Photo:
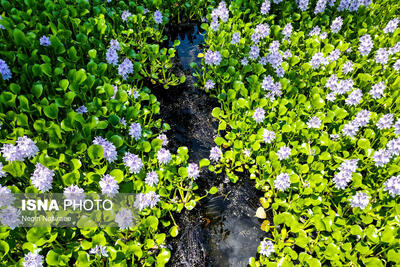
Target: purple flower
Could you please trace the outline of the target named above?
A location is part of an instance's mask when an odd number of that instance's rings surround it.
[[[270,28],[268,24],[264,23],[265,24],[258,24],[255,29],[251,37],[251,40],[256,44],[257,44],[261,41],[260,40],[268,36],[270,31]]]
[[[326,8],[327,0],[318,0],[318,1],[314,10],[314,14],[316,15],[324,12],[325,8]]]
[[[146,193],[146,197],[148,205],[148,207],[152,209],[153,208],[155,207],[160,200],[160,196],[155,193],[154,191],[149,191],[151,192]]]
[[[382,81],[372,86],[371,91],[370,89],[369,93],[372,97],[372,98],[376,99],[380,99],[383,95],[384,94],[384,90],[386,87],[385,83]]]
[[[216,146],[212,148],[211,147],[210,153],[210,157],[209,157],[211,161],[218,162],[222,157],[222,153],[221,149],[217,146]]]
[[[241,61],[241,64],[244,66],[248,65],[248,60],[245,56]]]
[[[400,119],[398,119],[394,125],[394,132],[396,135],[400,135]]]
[[[238,32],[236,32],[232,35],[231,44],[236,44],[240,42],[240,33]]]
[[[315,26],[311,31],[309,34],[309,36],[318,36],[320,34],[321,30],[319,26]]]
[[[218,31],[219,27],[219,21],[217,20],[213,20],[210,25],[211,29],[214,31]]]
[[[290,50],[288,48],[285,52],[284,50],[283,57],[286,59],[288,59],[292,57],[292,54]]]
[[[361,110],[356,116],[354,120],[358,127],[366,127],[369,122],[371,114],[371,112],[367,110]]]
[[[322,122],[320,118],[316,116],[315,116],[311,118],[307,123],[308,128],[310,128],[319,129],[321,126]]]
[[[362,54],[360,55],[366,56],[369,54],[374,45],[370,35],[366,34],[361,37],[360,36],[359,42],[360,40],[359,48],[359,52]]]
[[[278,157],[280,160],[287,159],[289,158],[291,154],[291,150],[290,148],[286,146],[282,146],[278,151],[277,153]]]
[[[353,67],[354,65],[352,61],[350,60],[347,61],[347,62],[343,64],[342,69],[342,73],[345,74],[351,73],[353,71]]]
[[[328,4],[331,8],[332,7],[335,5],[336,1],[337,0],[328,0]]]
[[[4,26],[0,24],[0,29],[5,29],[5,27]],[[2,20],[2,16],[0,16],[0,22]]]
[[[308,0],[296,0],[298,6],[300,10],[304,11],[303,12],[307,10],[309,2]]]
[[[4,171],[3,170],[3,164],[4,163],[0,162],[0,178],[7,176],[6,172]]]
[[[390,192],[388,193],[393,197],[397,197],[395,196],[400,195],[400,175],[396,176],[393,176],[384,183],[385,187],[383,190],[386,191]]]
[[[359,104],[361,102],[362,98],[363,95],[361,90],[360,89],[356,89],[351,93],[345,101],[346,105],[355,106]]]
[[[64,191],[63,195],[64,195],[66,199],[74,200],[77,201],[85,199],[84,192],[84,190],[76,185],[72,185],[64,189]]]
[[[0,220],[2,224],[11,228],[12,229],[16,228],[17,227],[21,224],[20,215],[21,215],[21,211],[11,206],[9,206],[5,208],[0,210]]]
[[[262,4],[261,7],[261,11],[260,9],[261,14],[265,15],[269,13],[271,4],[269,0],[265,0]]]
[[[391,152],[385,149],[381,149],[374,152],[373,159],[375,163],[375,166],[379,167],[383,167],[384,166],[388,163],[389,163],[391,158]]]
[[[164,148],[161,148],[157,153],[157,159],[160,164],[167,164],[171,159],[171,153],[169,152],[170,151]]]
[[[274,141],[275,137],[275,133],[274,131],[270,131],[266,129],[264,129],[263,134],[263,141],[268,144],[272,143]]]
[[[158,10],[157,9],[154,13],[154,19],[155,23],[160,24],[163,22],[163,17],[162,13]]]
[[[260,245],[260,249],[259,253],[266,257],[268,257],[273,253],[275,252],[272,241],[268,240],[269,241],[261,241]]]
[[[214,51],[208,50],[207,50],[204,57],[205,59],[205,64],[210,65],[215,65],[215,66],[219,65],[222,59],[220,52],[218,51],[212,52]]]
[[[21,154],[20,154],[17,146],[10,144],[5,144],[2,147],[1,152],[2,156],[6,159],[6,161],[14,162],[12,161],[23,161],[24,159]]]
[[[293,27],[291,23],[288,23],[284,28],[282,34],[284,35],[285,39],[289,39],[291,37],[293,29]]]
[[[322,32],[319,37],[322,41],[323,40],[326,39],[328,35],[327,36],[327,32]]]
[[[54,170],[50,170],[38,162],[35,167],[35,169],[31,177],[31,182],[34,187],[43,192],[45,192],[49,191],[52,187],[53,178],[55,174]]]
[[[113,176],[107,174],[103,176],[99,183],[100,186],[102,191],[102,194],[104,194],[110,197],[114,197],[113,196],[118,193],[119,187],[118,183]]]
[[[326,65],[329,63],[328,59],[325,58],[322,52],[316,52],[312,57],[310,61],[310,65],[311,64],[313,69],[318,69],[321,65],[325,66]]]
[[[158,136],[159,137],[157,138],[162,140],[162,146],[167,146],[169,142],[167,136],[165,134],[161,134]]]
[[[218,17],[219,18],[224,22],[228,22],[227,21],[229,17],[229,10],[228,10],[225,2],[223,1],[221,1],[218,6],[218,8],[214,9],[211,14],[213,21],[218,21]]]
[[[139,123],[132,123],[130,126],[129,130],[129,134],[133,139],[138,140],[140,139],[142,135],[142,131],[141,126]]]
[[[213,89],[215,85],[214,81],[210,80],[209,80],[205,83],[205,87],[208,91],[209,90]]]
[[[260,49],[259,48],[257,45],[252,45],[250,49],[249,56],[250,59],[253,60],[257,59],[259,56]]]
[[[131,89],[127,90],[127,94],[130,96],[131,96],[135,99],[137,99],[140,95],[137,89],[135,88],[129,88]]]
[[[196,180],[199,176],[200,172],[199,167],[196,163],[190,163],[187,168],[188,176],[189,178],[193,178],[193,180]]]
[[[340,17],[336,17],[333,21],[331,25],[331,30],[333,33],[337,33],[341,30],[343,23],[343,19],[339,16]]]
[[[115,216],[115,221],[118,225],[121,231],[122,230],[127,229],[133,226],[133,224],[134,218],[131,210],[125,208],[121,208]]]
[[[384,29],[384,33],[393,33],[397,28],[399,23],[399,19],[397,18],[395,18],[388,22],[388,23]]]
[[[94,138],[93,143],[94,144],[102,146],[103,150],[103,154],[105,159],[109,162],[111,163],[115,161],[117,158],[117,154],[116,147],[109,141],[99,136],[98,136]]]
[[[42,36],[39,40],[40,41],[40,45],[45,46],[50,46],[51,44],[50,38],[46,36]]]
[[[335,49],[332,51],[331,52],[328,58],[330,62],[331,61],[332,62],[338,60],[340,57],[340,51],[339,49]]]
[[[158,195],[153,191],[150,192],[145,194],[143,193],[137,194],[136,197],[135,201],[134,206],[141,211],[142,210],[149,207],[150,208],[154,208],[160,200],[160,196]]]
[[[274,182],[274,187],[279,190],[282,191],[284,191],[289,188],[291,184],[290,179],[290,178],[289,174],[285,173],[280,173],[276,178]]]
[[[122,76],[124,80],[126,80],[129,74],[133,74],[134,70],[133,68],[133,64],[129,59],[125,59],[118,67],[118,74]]]
[[[351,0],[341,0],[341,1],[337,9],[339,11],[343,11],[349,9],[350,4]]]
[[[5,207],[11,205],[15,199],[15,198],[12,193],[10,189],[9,189],[5,186],[3,187],[0,183],[0,208],[3,207]]]
[[[7,64],[4,60],[0,59],[0,73],[2,76],[3,80],[7,80],[11,78],[12,76],[12,74]]]
[[[381,117],[376,124],[376,125],[379,130],[388,129],[392,126],[394,119],[393,115],[389,113],[390,114],[386,114]]]
[[[348,184],[352,179],[353,172],[347,169],[344,169],[335,174],[333,181],[334,187],[337,189],[345,189],[348,185]]]
[[[100,255],[104,257],[108,257],[108,253],[107,248],[108,247],[100,245],[96,245],[95,247],[91,249],[89,253],[91,254],[95,254],[100,256]]]
[[[365,193],[359,191],[350,199],[350,203],[351,207],[356,208],[354,207],[358,207],[361,209],[366,209],[364,208],[368,205],[370,197]]]
[[[383,64],[383,65],[388,63],[389,57],[389,51],[383,48],[379,48],[376,53],[375,58],[375,62],[379,64]]]
[[[399,59],[394,63],[393,68],[395,70],[400,71],[400,59]]]
[[[400,154],[400,138],[395,138],[397,139],[393,139],[388,142],[387,145],[386,144],[388,150],[392,156],[399,156]]]
[[[110,47],[111,48],[107,49],[106,56],[107,63],[110,64],[114,65],[114,66],[118,65],[118,55],[115,49],[114,49]]]
[[[18,139],[16,142],[16,143],[18,150],[19,155],[24,158],[33,158],[39,151],[38,147],[36,146],[35,142],[26,136],[22,136],[24,137],[18,137]]]
[[[146,184],[152,187],[157,185],[159,181],[158,174],[154,171],[152,171],[148,173],[147,172],[145,180]]]
[[[38,254],[38,251],[33,252],[35,253],[30,252],[28,253],[24,256],[23,267],[39,267],[43,266],[44,257],[43,256]]]
[[[120,51],[121,47],[120,49],[120,45],[118,41],[119,40],[113,39],[110,41],[110,49],[113,49],[117,51]]]
[[[75,111],[79,114],[83,114],[88,112],[88,110],[83,104],[82,106],[78,107]]]
[[[265,118],[265,111],[264,109],[260,107],[260,108],[255,109],[254,114],[253,112],[253,117],[256,122],[257,123],[258,123],[262,122]]]
[[[125,10],[122,12],[122,13],[121,17],[124,22],[126,22],[128,18],[132,15],[129,11]]]
[[[129,168],[130,173],[138,174],[141,170],[143,166],[143,164],[142,159],[138,156],[129,152],[128,152],[124,155],[123,160],[125,166]]]

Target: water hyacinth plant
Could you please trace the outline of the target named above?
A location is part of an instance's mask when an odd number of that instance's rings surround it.
[[[253,3],[238,1],[228,3],[229,19],[215,30],[212,24],[203,23],[202,27],[207,31],[205,50],[217,47],[222,57],[218,65],[210,68],[206,58],[202,66],[197,66],[198,84],[204,84],[211,96],[219,100],[221,106],[213,109],[212,114],[219,122],[218,134],[214,142],[222,149],[217,158],[215,151],[210,154],[213,164],[210,168],[218,173],[223,172],[234,182],[244,176],[255,180],[255,186],[266,194],[260,200],[262,206],[273,213],[273,220],[267,223],[265,240],[259,244],[259,256],[249,259],[250,266],[328,266],[332,265],[393,266],[400,263],[398,236],[399,223],[397,219],[400,205],[394,189],[399,171],[398,144],[398,133],[394,124],[399,119],[400,79],[397,74],[398,46],[399,42],[398,13],[399,4],[394,1],[268,1]],[[260,24],[269,29],[265,35],[260,34]],[[240,32],[240,42],[236,40],[236,32]],[[206,83],[211,79],[214,83],[212,88]]]
[[[176,218],[184,209],[192,211],[206,195],[217,193],[216,187],[197,190],[204,182],[204,168],[235,183],[248,178],[261,193],[260,206],[272,217],[260,216],[260,228],[264,231],[253,257],[244,261],[251,266],[395,266],[400,265],[400,109],[400,3],[395,0],[348,0],[172,1],[131,1],[97,0],[59,1],[5,0],[0,3],[0,239],[0,263],[7,266],[166,266],[176,251],[169,244],[173,238],[183,238]],[[218,125],[214,142],[209,148],[209,158],[194,162],[185,146],[175,147],[168,122],[159,118],[162,108],[155,95],[161,90],[184,84],[186,78],[174,63],[179,40],[168,40],[167,34],[177,23],[199,21],[206,40],[199,55],[201,63],[191,63],[197,87],[218,101],[219,106],[209,110]],[[14,199],[13,193],[60,193],[70,199],[84,199],[84,193],[102,193],[112,198],[118,193],[134,193],[137,218],[129,209],[120,209],[115,216],[118,227],[50,228],[21,228],[20,210],[10,206]]]

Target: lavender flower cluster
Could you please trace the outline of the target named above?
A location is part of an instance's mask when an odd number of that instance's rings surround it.
[[[389,163],[392,158],[400,155],[400,138],[396,138],[391,140],[386,144],[386,148],[383,148],[376,151],[375,152],[373,156],[373,159],[376,167],[383,167],[387,164]]]
[[[210,26],[212,30],[217,31],[219,27],[219,17],[223,22],[227,22],[227,21],[229,17],[229,11],[224,1],[221,1],[216,9],[213,10],[211,14],[212,21]]]
[[[134,203],[134,207],[141,211],[142,210],[146,208],[150,208],[151,209],[155,207],[160,200],[160,196],[153,191],[151,191],[147,193],[140,193],[136,195],[136,198]]]
[[[7,80],[11,79],[12,75],[12,73],[9,68],[7,64],[4,60],[0,59],[0,73],[2,77],[3,80]]]
[[[38,162],[35,167],[35,169],[31,177],[31,182],[34,187],[43,192],[45,192],[49,191],[52,187],[53,178],[55,174],[54,170],[50,170]]]
[[[18,137],[17,142],[16,140],[16,145],[8,144],[4,144],[1,149],[1,153],[0,153],[6,160],[11,162],[16,161],[23,161],[27,158],[29,159],[34,157],[39,151],[39,150],[34,141],[26,136],[22,136],[24,137]]]
[[[358,165],[358,159],[350,159],[343,162],[342,162],[339,168],[339,172],[334,175],[333,181],[334,187],[337,189],[345,189],[348,185],[348,184],[352,179],[353,173],[357,171]]]
[[[103,155],[106,160],[111,163],[115,161],[117,158],[117,154],[116,147],[109,141],[99,136],[98,136],[94,138],[93,143],[94,144],[102,146],[103,150]]]
[[[361,110],[355,117],[353,120],[344,125],[343,129],[342,129],[344,136],[354,137],[356,135],[360,128],[367,126],[369,122],[371,116],[371,112],[367,110]]]
[[[205,64],[213,66],[212,65],[218,66],[222,60],[222,57],[219,51],[216,51],[214,52],[210,50],[207,50],[204,56],[205,62]]]
[[[274,101],[276,97],[280,97],[282,95],[281,88],[282,87],[280,82],[279,81],[275,82],[273,78],[269,75],[263,79],[261,87],[266,91],[267,91],[266,96],[268,98],[272,101]]]
[[[138,174],[141,170],[143,166],[143,164],[142,159],[138,156],[129,152],[128,152],[124,155],[123,160],[125,166],[129,168],[130,173]]]

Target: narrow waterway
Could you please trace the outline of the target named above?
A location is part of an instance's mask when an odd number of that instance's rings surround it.
[[[248,265],[249,257],[256,257],[258,244],[265,234],[260,228],[261,222],[254,216],[259,204],[258,200],[261,194],[247,177],[243,177],[237,184],[233,184],[222,174],[217,175],[207,170],[203,170],[200,177],[197,181],[200,187],[199,192],[204,192],[213,186],[219,187],[219,192],[202,200],[192,211],[185,210],[180,214],[175,215],[179,230],[179,235],[175,238],[169,240],[172,250],[172,257],[169,265],[174,267],[183,266],[232,266],[239,267]],[[169,45],[172,46],[174,40],[180,40],[180,46],[176,47],[177,51],[175,75],[180,75],[184,74],[187,78],[185,83],[176,87],[171,87],[167,90],[160,88],[154,92],[161,104],[161,118],[172,127],[167,133],[170,142],[168,148],[174,151],[181,146],[185,146],[189,148],[190,161],[197,162],[203,158],[208,158],[210,149],[215,145],[213,140],[217,133],[218,123],[211,116],[212,109],[219,105],[215,99],[211,99],[202,89],[194,86],[195,81],[190,66],[190,62],[202,63],[196,55],[203,51],[202,46],[205,37],[198,31],[199,27],[195,24],[186,24],[166,30],[169,37]]]

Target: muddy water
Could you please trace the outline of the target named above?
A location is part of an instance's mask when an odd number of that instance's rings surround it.
[[[200,194],[213,186],[219,187],[219,192],[202,200],[195,209],[177,214],[175,219],[179,227],[179,235],[175,238],[169,240],[172,250],[172,256],[169,266],[218,266],[222,267],[229,266],[239,267],[248,265],[248,258],[256,256],[259,243],[265,233],[260,230],[260,221],[254,216],[259,203],[260,192],[255,189],[253,183],[245,176],[241,178],[239,183],[235,184],[230,183],[222,173],[217,175],[203,169],[198,181]],[[213,140],[217,132],[218,123],[211,116],[212,109],[219,105],[215,99],[211,99],[202,89],[193,86],[195,82],[190,65],[191,61],[200,64],[197,54],[203,51],[201,46],[204,41],[203,35],[199,33],[197,25],[189,24],[175,27],[167,32],[169,36],[169,45],[172,46],[173,40],[179,39],[181,43],[177,48],[176,75],[185,74],[187,80],[185,84],[165,90],[161,89],[152,91],[161,103],[161,116],[164,121],[170,124],[171,130],[166,133],[170,141],[168,148],[175,152],[179,146],[187,146],[189,150],[190,161],[197,162],[201,159],[209,157],[209,150],[215,145]]]

